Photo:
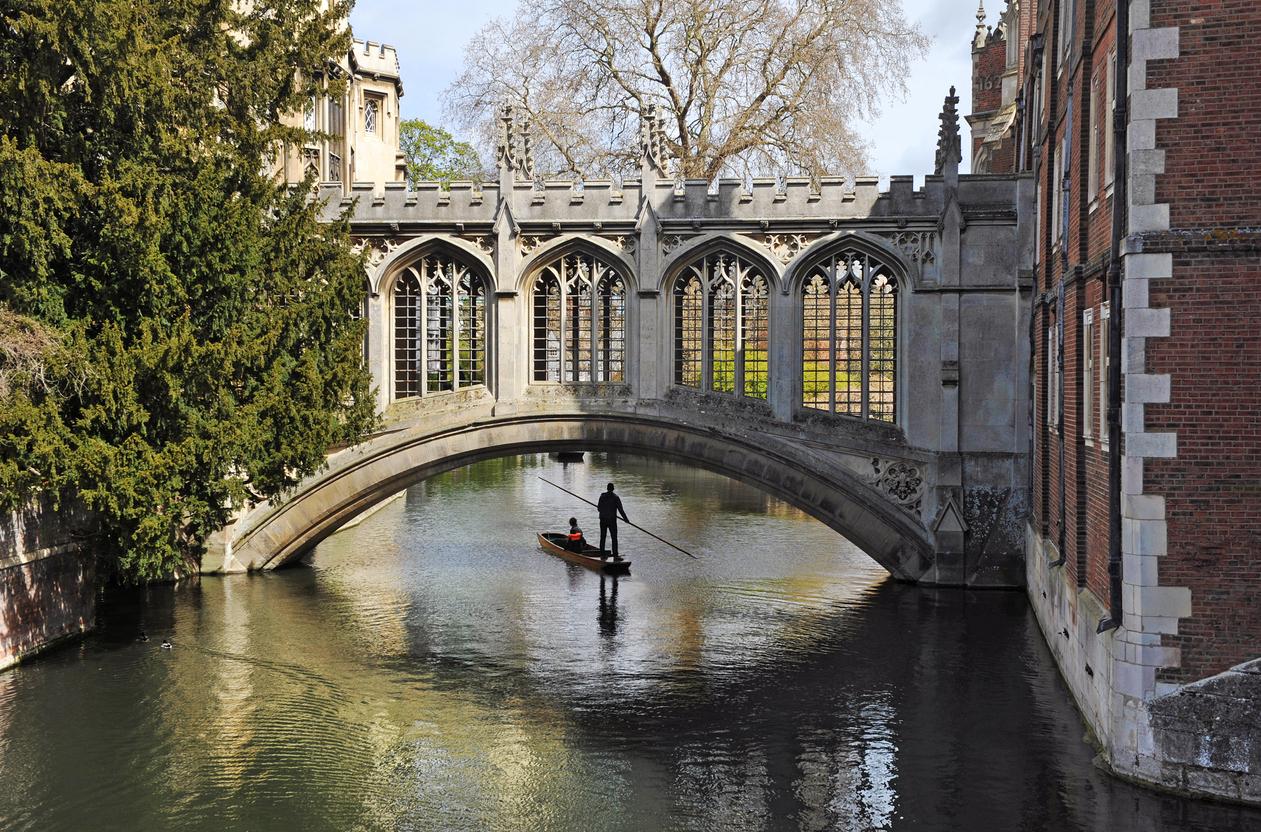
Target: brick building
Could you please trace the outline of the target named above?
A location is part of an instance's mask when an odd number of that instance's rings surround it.
[[[1027,550],[1028,593],[1064,676],[1115,770],[1161,785],[1261,803],[1261,734],[1254,717],[1261,699],[1261,409],[1261,194],[1255,180],[1261,161],[1261,4],[1251,0],[1054,0],[1009,0],[993,31],[980,13],[974,48],[973,172],[1025,172],[1036,180],[1038,213],[1032,341],[1033,460]]]

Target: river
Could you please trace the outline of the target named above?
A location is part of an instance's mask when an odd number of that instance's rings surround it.
[[[1261,813],[1161,795],[1114,780],[1094,767],[1082,726],[1021,593],[934,590],[901,585],[833,531],[752,488],[688,467],[634,457],[588,456],[586,464],[564,465],[540,455],[482,463],[423,482],[358,525],[323,542],[304,566],[264,575],[205,579],[196,585],[103,591],[95,634],[0,676],[0,828],[7,830],[950,830],[1106,830],[1112,832],[1261,829]],[[538,551],[532,534],[577,514],[589,536],[599,537],[593,511],[540,481],[540,474],[593,498],[614,478],[632,519],[701,556],[694,561],[623,525],[622,548],[633,561],[631,577],[603,577]]]

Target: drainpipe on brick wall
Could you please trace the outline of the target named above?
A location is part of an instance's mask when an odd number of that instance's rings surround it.
[[[1109,349],[1107,421],[1109,434],[1109,616],[1100,621],[1097,629],[1099,633],[1120,627],[1123,615],[1122,581],[1123,575],[1121,520],[1121,462],[1122,344],[1124,312],[1122,294],[1123,264],[1121,254],[1121,245],[1125,233],[1127,192],[1127,160],[1128,150],[1127,131],[1129,28],[1129,1],[1117,2],[1116,17],[1117,68],[1116,73],[1116,102],[1113,115],[1114,147],[1114,183],[1112,228],[1108,277],[1108,293],[1110,310],[1108,331]]]

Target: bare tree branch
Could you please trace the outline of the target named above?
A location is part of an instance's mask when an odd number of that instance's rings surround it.
[[[468,44],[464,70],[444,94],[448,115],[461,127],[474,131],[484,152],[494,147],[496,105],[505,101],[521,105],[534,121],[538,170],[591,176],[623,170],[638,158],[638,121],[648,107],[659,104],[666,110],[668,146],[683,176],[709,178],[761,168],[813,174],[855,174],[865,166],[867,144],[858,127],[887,96],[902,93],[910,61],[925,51],[928,39],[904,18],[901,0],[522,0],[513,19],[492,21]]]

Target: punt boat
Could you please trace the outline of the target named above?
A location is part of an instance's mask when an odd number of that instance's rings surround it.
[[[564,533],[541,532],[537,535],[540,547],[549,553],[590,569],[610,574],[624,574],[629,573],[631,562],[627,560],[600,559],[600,549],[588,544],[582,553],[573,552],[566,548],[567,537]]]

